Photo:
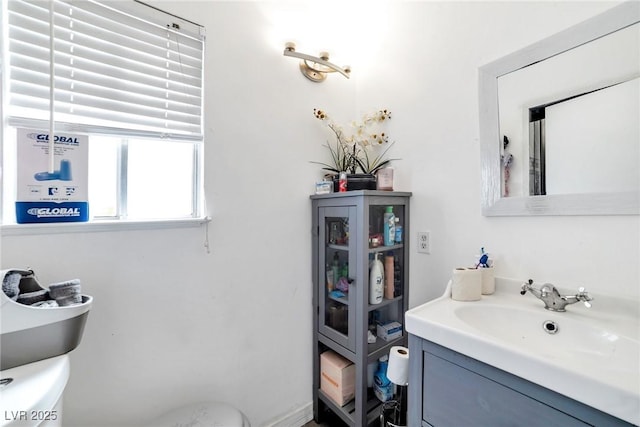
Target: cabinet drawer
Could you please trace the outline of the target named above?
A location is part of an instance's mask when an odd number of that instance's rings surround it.
[[[588,425],[573,417],[483,376],[426,352],[422,354],[424,368],[422,418],[434,427],[457,427],[472,426],[477,427],[488,426],[559,427],[584,426]]]

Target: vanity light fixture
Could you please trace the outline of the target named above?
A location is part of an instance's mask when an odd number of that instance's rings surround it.
[[[287,56],[303,59],[300,63],[300,69],[304,76],[314,82],[321,82],[325,80],[328,73],[338,72],[347,78],[350,77],[351,68],[348,66],[340,67],[330,62],[329,61],[329,52],[320,52],[320,56],[318,57],[296,52],[295,47],[295,43],[291,42],[285,43],[284,55]]]

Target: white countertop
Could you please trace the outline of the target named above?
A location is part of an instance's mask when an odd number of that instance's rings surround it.
[[[591,309],[579,303],[567,306],[566,312],[553,312],[545,309],[543,303],[531,294],[520,295],[520,281],[496,278],[496,292],[491,295],[483,295],[480,301],[468,302],[455,301],[450,298],[450,283],[442,297],[412,309],[406,313],[406,328],[409,333],[456,351],[567,396],[573,399],[634,424],[640,425],[640,318],[638,301],[630,301],[595,294]],[[548,319],[559,325],[559,332],[553,335],[546,333],[542,325]],[[563,295],[572,294],[568,289],[559,289]]]

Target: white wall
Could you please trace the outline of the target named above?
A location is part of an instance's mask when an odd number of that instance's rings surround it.
[[[366,55],[351,58],[337,51],[333,59],[353,66],[353,79],[331,76],[322,85],[309,82],[298,72],[296,60],[282,56],[282,45],[288,36],[303,46],[303,35],[287,33],[286,11],[310,14],[306,23],[311,28],[318,9],[267,2],[151,2],[157,6],[207,26],[206,138],[206,196],[212,220],[208,230],[212,253],[204,251],[205,227],[188,229],[3,236],[2,267],[32,267],[44,284],[79,276],[85,292],[96,297],[82,343],[71,355],[72,375],[65,401],[65,417],[69,426],[133,425],[165,407],[203,399],[225,400],[243,409],[256,427],[303,407],[311,401],[311,325],[310,194],[320,171],[309,160],[322,160],[324,135],[312,114],[313,107],[325,108],[346,121],[379,106],[393,110],[390,133],[395,141],[396,189],[412,191],[412,233],[431,230],[432,255],[411,253],[411,306],[417,305],[442,293],[453,267],[469,264],[481,245],[495,255],[498,276],[553,282],[571,289],[581,284],[594,291],[614,292],[639,298],[639,217],[487,218],[480,214],[480,174],[478,134],[477,67],[611,7],[612,3],[401,2],[387,3],[375,26],[362,15],[350,20]],[[343,31],[345,26],[328,22],[326,33]]]
[[[640,290],[640,233],[638,217],[555,217],[508,218],[482,217],[480,206],[480,164],[478,126],[477,71],[478,67],[603,11],[617,4],[610,2],[405,2],[393,9],[391,35],[378,47],[386,56],[382,71],[373,75],[358,88],[358,105],[376,105],[385,102],[394,113],[394,136],[398,141],[394,153],[405,160],[396,163],[396,175],[401,189],[413,190],[412,231],[431,230],[432,255],[413,253],[411,260],[411,305],[440,295],[453,267],[468,265],[482,245],[496,258],[497,275],[525,280],[550,281],[567,290],[576,289],[580,284],[593,291],[610,291],[639,298]]]

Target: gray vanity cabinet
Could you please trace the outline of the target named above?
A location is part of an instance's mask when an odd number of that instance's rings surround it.
[[[381,403],[367,384],[367,366],[375,362],[395,345],[407,345],[407,336],[404,325],[404,314],[408,308],[409,255],[407,242],[409,235],[409,205],[410,193],[366,190],[355,190],[346,192],[312,196],[313,240],[312,250],[313,288],[313,393],[314,417],[317,422],[321,422],[330,409],[349,426],[367,426],[379,418]],[[320,354],[332,350],[355,364],[355,398],[343,405],[335,402],[321,389],[320,374]],[[393,279],[393,292],[386,295],[381,303],[370,304],[369,285],[370,263],[377,253],[388,262],[385,275]],[[386,246],[379,238],[383,235],[383,218],[387,206],[392,206],[393,213],[400,221],[395,223],[403,228],[401,241]],[[383,324],[395,321],[402,325],[402,334],[387,341],[377,336],[375,343],[368,343],[368,331],[376,332],[377,324]]]
[[[631,426],[628,423],[555,392],[459,353],[418,337],[409,335],[410,365],[409,406],[409,426],[453,427],[512,426],[535,427],[608,426]]]

